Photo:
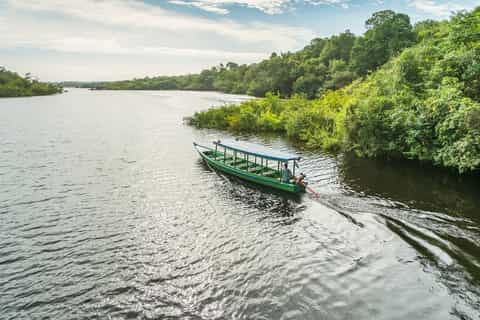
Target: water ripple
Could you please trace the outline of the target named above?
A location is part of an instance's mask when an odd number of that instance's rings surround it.
[[[213,102],[238,101],[239,97],[212,93],[164,92],[160,97],[153,92],[92,92],[72,89],[68,94],[42,99],[0,100],[1,153],[0,192],[0,312],[5,319],[29,318],[80,319],[336,319],[479,319],[480,226],[477,211],[480,198],[473,187],[443,175],[444,181],[433,180],[421,170],[350,159],[348,155],[337,156],[302,150],[277,137],[267,136],[241,137],[287,151],[302,153],[301,165],[312,187],[320,193],[320,197],[289,197],[212,172],[191,148],[191,141],[210,141],[230,134],[211,130],[197,130],[181,124],[181,118]]]

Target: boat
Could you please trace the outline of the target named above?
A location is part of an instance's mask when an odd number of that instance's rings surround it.
[[[305,191],[305,183],[297,184],[293,178],[288,182],[282,182],[282,170],[285,163],[293,165],[288,167],[293,169],[293,174],[295,177],[295,169],[301,159],[299,156],[278,151],[259,145],[243,141],[233,140],[222,141],[218,140],[213,142],[214,147],[208,147],[194,142],[193,145],[203,159],[211,168],[235,177],[264,186],[291,193],[297,194]]]

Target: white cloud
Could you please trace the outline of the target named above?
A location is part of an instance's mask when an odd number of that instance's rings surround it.
[[[205,11],[218,14],[225,15],[229,13],[229,11],[216,5],[212,5],[207,3],[201,2],[192,2],[181,0],[170,0],[169,3],[179,5],[187,6],[196,7]]]
[[[301,2],[314,5],[320,5],[322,4],[333,5],[337,4],[344,8],[348,8],[348,3],[351,0],[168,0],[169,3],[194,7],[210,12],[226,15],[230,11],[225,7],[233,5],[243,6],[256,9],[268,14],[280,14],[287,8],[292,7],[293,5]]]
[[[198,8],[207,11],[222,14],[227,14],[230,12],[224,7],[231,5],[238,5],[257,9],[266,13],[271,14],[276,14],[281,13],[286,6],[292,1],[290,0],[169,0],[170,3],[190,6]]]
[[[197,17],[182,15],[156,7],[133,1],[106,0],[102,1],[90,0],[45,0],[40,2],[35,0],[10,0],[9,4],[16,14],[15,10],[21,9],[36,13],[40,12],[53,13],[65,18],[76,18],[82,21],[104,26],[115,27],[114,32],[125,31],[132,33],[135,28],[137,32],[144,32],[149,33],[153,31],[175,34],[185,38],[196,38],[200,35],[228,40],[240,41],[246,44],[267,44],[275,50],[282,49],[292,49],[297,47],[306,40],[312,37],[312,33],[307,29],[279,25],[259,23],[240,24],[227,20],[215,21]],[[55,34],[62,31],[61,28],[70,25],[64,21],[58,21],[59,30],[50,30]],[[9,22],[21,28],[20,24],[13,21],[19,17],[11,16]],[[160,37],[169,35],[156,33]],[[93,25],[85,25],[87,29]],[[55,19],[49,19],[50,24]]]
[[[273,51],[298,50],[315,35],[307,29],[276,24],[267,24],[258,22],[248,23],[238,23],[227,19],[215,20],[179,14],[159,7],[132,0],[105,0],[101,1],[91,0],[7,0],[0,11],[0,60],[26,64],[26,60],[21,61],[21,57],[7,56],[6,52],[14,50],[46,50],[57,55],[70,55],[68,61],[74,61],[73,55],[86,55],[106,62],[103,66],[106,77],[112,78],[112,74],[124,75],[133,71],[132,64],[137,66],[137,73],[130,75],[147,74],[196,72],[203,68],[222,62],[231,61],[242,63],[250,63],[266,57]],[[49,80],[57,80],[59,67],[52,71],[44,70],[37,76]],[[85,78],[87,75],[77,76],[69,74],[68,78]],[[112,57],[116,57],[116,64],[108,64]],[[96,70],[96,77],[101,78],[101,70]],[[94,66],[102,68],[102,63]],[[112,70],[120,67],[124,70]],[[82,63],[90,63],[84,59]],[[75,68],[76,72],[82,68]]]
[[[443,3],[439,3],[433,0],[410,0],[410,6],[414,6],[417,10],[439,17],[446,17],[450,16],[453,12],[462,10],[467,8],[466,6],[451,2]]]

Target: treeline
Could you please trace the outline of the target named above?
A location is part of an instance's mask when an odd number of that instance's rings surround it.
[[[19,76],[16,72],[9,71],[2,67],[0,67],[0,97],[15,97],[32,96],[47,95],[59,93],[63,91],[62,87],[57,85],[44,83],[40,82],[36,79],[32,79],[30,74],[27,73],[24,77]]]
[[[102,82],[93,82],[73,81],[62,81],[55,83],[58,85],[65,88],[94,88],[97,86],[102,85]]]
[[[348,30],[343,33],[327,38],[318,38],[313,40],[303,49],[294,53],[271,54],[270,58],[250,65],[241,65],[231,62],[204,70],[199,74],[169,77],[165,76],[104,83],[92,86],[97,89],[144,90],[210,90],[263,97],[268,92],[272,92],[284,97],[289,97],[295,94],[301,94],[309,98],[321,96],[323,92],[344,87],[360,76],[366,75],[369,71],[374,70],[407,47],[413,45],[417,40],[415,31],[411,24],[408,16],[388,10],[375,13],[366,23],[367,31],[363,36],[356,36]]]
[[[263,131],[283,133],[294,139],[304,142],[308,147],[335,150],[350,150],[361,156],[372,157],[398,157],[428,161],[440,166],[456,168],[460,173],[480,169],[480,7],[470,12],[458,13],[448,21],[427,21],[417,24],[413,29],[413,37],[407,24],[400,28],[402,36],[398,38],[390,27],[398,15],[384,12],[373,16],[366,24],[374,26],[361,38],[355,40],[348,65],[350,72],[368,75],[339,90],[325,90],[317,100],[307,100],[304,95],[296,95],[289,99],[282,99],[277,95],[268,94],[266,98],[246,102],[236,106],[227,106],[196,113],[192,119],[192,124],[201,127],[247,131]],[[384,47],[362,45],[372,41],[370,31],[385,39],[402,39]],[[367,56],[376,57],[369,66],[360,62]],[[387,56],[394,56],[381,67],[377,69]],[[402,48],[413,42],[417,43],[398,54]],[[409,20],[401,15],[403,21]]]

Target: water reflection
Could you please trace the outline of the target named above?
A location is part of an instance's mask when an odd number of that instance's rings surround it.
[[[347,153],[339,162],[338,174],[347,192],[356,197],[366,198],[362,206],[365,210],[369,202],[376,205],[367,209],[386,219],[386,226],[419,252],[419,260],[432,272],[440,271],[437,275],[452,293],[462,297],[474,308],[480,308],[480,303],[477,298],[480,294],[480,231],[478,227],[480,202],[480,182],[478,174],[473,174],[460,176],[454,172],[410,161],[361,159]],[[468,312],[454,309],[454,313],[469,320]]]
[[[305,207],[302,203],[302,195],[287,193],[259,185],[233,177],[211,169],[203,160],[199,159],[198,164],[205,172],[209,172],[218,176],[218,179],[222,180],[222,184],[218,186],[218,193],[228,199],[232,199],[263,214],[258,220],[271,219],[276,219],[283,224],[287,225],[295,223],[300,218],[295,214],[302,211]]]
[[[362,159],[347,153],[339,162],[339,168],[338,173],[344,185],[357,193],[397,201],[416,209],[447,213],[451,215],[465,217],[480,223],[480,215],[478,209],[480,205],[480,176],[474,174],[461,176],[451,171],[433,167],[427,163],[423,165],[413,161]]]

